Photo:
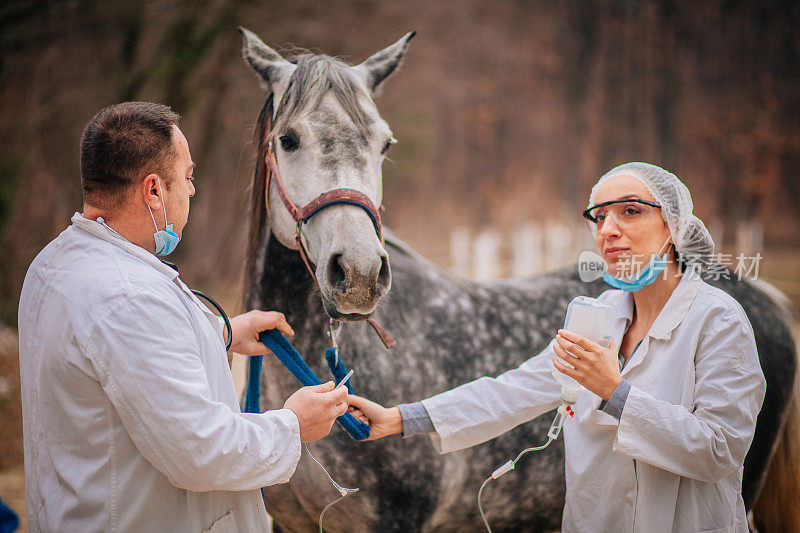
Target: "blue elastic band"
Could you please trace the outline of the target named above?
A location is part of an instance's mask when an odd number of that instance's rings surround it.
[[[266,345],[293,375],[305,386],[320,385],[321,381],[285,337],[278,330],[268,330],[260,334],[259,340]],[[250,361],[244,411],[254,413],[260,413],[260,384],[262,356],[251,356]],[[360,441],[366,439],[369,435],[369,426],[356,419],[349,412],[337,418],[338,423],[356,440]],[[348,381],[348,388],[352,394],[352,389]],[[344,365],[340,362],[340,367],[344,369]],[[345,369],[342,377],[348,371]]]

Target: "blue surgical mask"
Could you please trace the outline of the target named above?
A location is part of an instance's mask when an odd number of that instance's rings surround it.
[[[166,227],[162,230],[159,230],[150,207],[148,206],[156,231],[154,232],[155,248],[155,254],[158,256],[166,256],[175,250],[180,238],[173,229],[173,224],[168,224],[165,204],[163,192],[163,188],[160,182],[160,178],[157,178],[159,182],[159,188],[162,193],[162,205],[164,209],[164,214]]]
[[[620,279],[612,276],[606,269],[603,280],[615,288],[628,292],[635,292],[650,284],[655,281],[662,272],[667,268],[668,262],[668,252],[661,255],[656,253],[652,256],[650,261],[635,274],[624,279]],[[669,242],[669,237],[661,248],[662,250]]]

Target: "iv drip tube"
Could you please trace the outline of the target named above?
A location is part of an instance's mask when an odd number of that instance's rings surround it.
[[[302,444],[306,452],[316,465],[324,472],[335,489],[340,493],[340,497],[329,503],[324,507],[319,516],[319,520],[318,524],[319,528],[319,533],[323,533],[323,521],[325,513],[338,502],[359,491],[359,488],[347,488],[340,485],[336,482],[324,467],[311,453],[307,444]]]
[[[478,502],[478,508],[482,519],[488,533],[492,533],[492,531],[482,506],[482,494],[484,489],[492,479],[496,479],[514,469],[516,465],[524,455],[530,452],[539,451],[548,447],[560,434],[563,424],[567,417],[571,417],[575,414],[571,407],[574,401],[562,388],[562,401],[566,396],[572,401],[565,401],[558,408],[552,424],[548,432],[548,439],[546,443],[540,446],[527,448],[521,451],[514,460],[509,460],[498,468],[484,481],[479,490],[477,498]]]
[[[554,439],[553,437],[549,437],[547,442],[540,446],[527,448],[521,451],[513,461],[510,460],[493,472],[491,476],[484,481],[478,492],[478,506],[481,517],[488,533],[492,533],[491,527],[490,527],[482,506],[482,492],[487,485],[492,479],[496,479],[511,470],[513,470],[519,460],[526,454],[530,452],[544,450]]]

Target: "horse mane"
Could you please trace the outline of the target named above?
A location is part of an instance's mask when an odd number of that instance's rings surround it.
[[[329,56],[304,53],[291,60],[296,66],[291,76],[286,90],[278,106],[275,118],[274,131],[283,131],[286,125],[290,123],[306,110],[315,109],[328,91],[332,92],[348,116],[365,137],[369,132],[368,118],[358,98],[363,91],[355,81],[348,65],[341,61]]]
[[[258,292],[256,288],[263,270],[264,253],[260,253],[269,236],[269,232],[266,199],[266,163],[265,159],[270,136],[269,130],[273,112],[273,94],[270,93],[264,103],[254,127],[254,143],[257,153],[256,163],[251,188],[249,224],[245,270],[245,305],[249,308],[257,305],[256,299]]]

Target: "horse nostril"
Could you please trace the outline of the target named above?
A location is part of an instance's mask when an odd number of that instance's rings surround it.
[[[329,260],[327,272],[327,281],[332,290],[343,294],[347,288],[347,282],[345,270],[341,262],[343,257],[342,254],[334,254]]]
[[[389,286],[391,278],[391,273],[388,258],[385,254],[381,258],[381,266],[378,274],[377,283],[377,287],[380,292],[382,292]]]

